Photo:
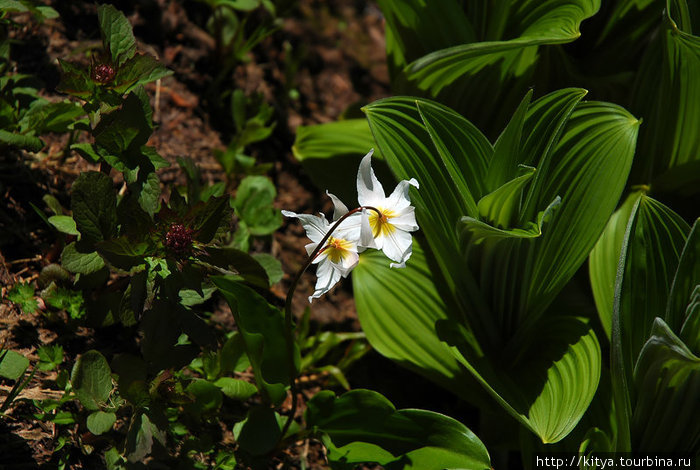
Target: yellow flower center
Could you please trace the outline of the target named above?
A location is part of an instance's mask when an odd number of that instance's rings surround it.
[[[397,229],[388,221],[392,218],[396,216],[395,212],[390,210],[378,207],[379,213],[371,211],[369,215],[369,222],[374,237],[376,238],[381,235],[385,236],[392,233]]]
[[[346,240],[338,238],[330,237],[327,242],[327,246],[325,250],[329,259],[334,263],[339,263],[343,259],[349,254],[352,247],[352,243]]]

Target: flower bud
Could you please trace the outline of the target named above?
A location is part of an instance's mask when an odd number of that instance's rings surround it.
[[[191,229],[186,227],[181,224],[172,224],[170,227],[165,237],[165,245],[167,249],[178,255],[186,255],[192,250],[193,235],[194,231]]]
[[[96,82],[103,85],[107,84],[113,81],[116,73],[115,69],[109,64],[105,63],[98,63],[93,65],[91,75],[92,79]]]

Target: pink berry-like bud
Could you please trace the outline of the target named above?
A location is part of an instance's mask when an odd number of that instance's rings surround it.
[[[194,231],[180,224],[172,224],[165,238],[165,246],[171,251],[179,255],[185,255],[192,249],[193,235]]]
[[[114,79],[116,72],[114,68],[110,64],[101,63],[99,64],[95,64],[92,69],[92,79],[96,82],[104,85],[110,83]]]

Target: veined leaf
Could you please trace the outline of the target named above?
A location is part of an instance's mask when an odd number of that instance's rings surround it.
[[[522,2],[499,2],[480,14],[491,13],[487,26],[482,24],[482,37],[469,42],[436,48],[406,65],[401,73],[401,78],[411,85],[401,87],[398,91],[402,93],[423,93],[449,104],[487,130],[487,135],[492,136],[496,126],[501,127],[534,80],[533,76],[539,55],[539,46],[569,43],[580,36],[579,27],[581,22],[595,14],[600,6],[600,0],[545,0]],[[493,110],[493,102],[500,104]]]
[[[634,370],[635,400],[631,424],[632,444],[634,449],[657,452],[686,452],[697,455],[700,438],[700,420],[696,419],[700,411],[700,357],[692,353],[684,343],[671,330],[663,320],[655,318],[650,337],[642,349]]]
[[[634,153],[639,122],[622,108],[611,104],[596,102],[586,102],[577,106],[564,128],[558,143],[539,165],[539,170],[531,187],[523,214],[524,220],[531,220],[530,214],[541,210],[557,196],[562,198],[562,205],[549,225],[541,243],[533,245],[533,258],[532,276],[527,282],[528,309],[536,312],[548,304],[585,260],[601,234],[621,195],[630,170]]]
[[[609,339],[610,338],[614,299],[615,281],[623,242],[628,221],[635,204],[643,194],[638,191],[629,195],[623,204],[610,218],[604,231],[589,256],[589,274],[591,285],[600,321]]]
[[[611,365],[614,405],[618,429],[615,445],[616,451],[631,451],[630,423],[632,414],[631,390],[633,366],[644,343],[650,336],[654,318],[665,311],[673,275],[689,228],[680,217],[661,203],[641,194],[635,202],[630,214],[622,244],[616,278],[611,333]]]
[[[686,0],[667,0],[660,30],[646,53],[633,90],[633,109],[643,116],[646,122],[640,137],[640,149],[635,172],[635,183],[651,183],[653,179],[670,169],[700,160],[700,140],[691,137],[700,125],[700,108],[693,103],[700,102],[700,81],[696,79],[700,73],[700,38],[691,27],[691,18],[679,13],[688,11]],[[699,181],[695,173],[695,189]]]
[[[488,222],[500,228],[505,228],[512,227],[517,221],[519,211],[524,187],[530,180],[535,175],[536,168],[523,166],[518,169],[520,174],[497,189],[480,199],[478,203],[478,212],[480,219]]]
[[[414,409],[396,410],[392,404],[379,393],[360,389],[348,392],[337,399],[331,391],[322,391],[309,401],[306,419],[309,426],[321,435],[329,454],[329,461],[347,464],[376,462],[388,469],[418,469],[425,470],[450,468],[491,469],[490,458],[486,449],[479,439],[465,426],[449,417],[429,411]]]
[[[458,219],[469,211],[468,199],[455,188],[455,181],[463,181],[463,176],[457,175],[458,169],[467,166],[478,168],[479,164],[459,162],[465,159],[487,160],[486,150],[481,145],[470,147],[473,152],[451,155],[449,151],[441,154],[436,148],[418,110],[416,98],[398,97],[376,101],[364,108],[377,144],[397,179],[409,179],[414,177],[418,180],[421,190],[411,192],[411,199],[417,209],[418,222],[433,251],[443,277],[438,283],[467,305],[472,301],[479,301],[479,296],[476,285],[467,283],[458,287],[452,273],[463,271],[461,262],[456,255],[457,235],[454,229]],[[431,117],[444,116],[446,121],[455,115],[436,103],[433,108],[425,107],[421,109],[433,111]],[[475,127],[469,126],[463,129],[472,136],[471,142],[482,142],[486,139]],[[457,316],[470,309],[465,307],[453,311]],[[446,137],[440,140],[445,143],[454,140]],[[435,104],[424,100],[419,100],[429,105]]]
[[[355,174],[363,155],[376,146],[366,119],[348,119],[339,121],[308,126],[299,126],[292,150],[294,156],[302,165],[318,188],[328,189],[344,201],[356,200],[356,189],[355,180],[346,176]],[[375,148],[373,159],[382,158],[381,153]]]
[[[470,43],[476,40],[476,34],[457,0],[379,0],[379,5],[386,19],[386,38],[388,62],[392,79],[396,79],[396,74],[408,63],[430,52],[461,44]]]
[[[359,320],[370,344],[382,355],[425,376],[446,388],[472,401],[477,399],[472,386],[473,382],[466,370],[451,355],[449,346],[437,337],[435,323],[448,318],[446,307],[437,290],[423,251],[418,243],[414,243],[412,256],[404,269],[393,269],[388,266],[384,255],[376,251],[367,251],[361,254],[359,263],[352,273],[353,288]]]
[[[529,348],[520,352],[525,360],[519,363],[512,364],[512,368],[495,368],[485,360],[469,360],[460,352],[466,348],[459,343],[462,332],[453,325],[447,325],[442,336],[453,344],[451,351],[458,360],[507,412],[541,439],[543,443],[555,443],[567,436],[576,426],[594,397],[600,377],[602,357],[597,337],[586,319],[568,316],[556,316],[541,321]]]
[[[697,310],[700,291],[700,246],[700,223],[696,220],[691,230],[679,259],[678,267],[674,276],[669,295],[665,316],[665,321],[673,331],[681,331],[681,336],[691,348],[695,345],[700,345],[700,315]],[[696,350],[696,354],[700,352]]]
[[[82,173],[72,186],[71,207],[77,230],[81,233],[83,242],[92,243],[112,238],[116,230],[116,196],[111,178],[103,173],[91,171]]]
[[[525,178],[509,183],[498,193],[484,197],[482,214],[505,224],[514,219],[515,227],[494,227],[475,217],[463,219],[481,234],[479,240],[491,239],[496,243],[478,244],[472,236],[460,241],[454,224],[470,211],[459,186],[468,185],[456,169],[466,167],[460,159],[481,158],[473,152],[445,151],[445,142],[479,142],[484,135],[468,138],[441,122],[456,118],[428,100],[404,98],[383,99],[365,108],[376,141],[398,179],[416,178],[422,187],[412,195],[418,219],[439,269],[433,271],[435,285],[442,295],[451,327],[439,328],[447,319],[432,319],[438,337],[452,346],[457,358],[504,408],[547,443],[561,440],[575,427],[593,397],[600,373],[601,352],[593,331],[583,319],[555,320],[557,312],[546,310],[580,266],[599,237],[622,192],[632,160],[638,121],[619,107],[599,102],[579,103],[585,91],[572,89],[555,92],[529,105],[527,111],[520,109],[505,139],[519,140],[515,158],[502,150],[499,155],[516,165],[528,165],[538,169],[523,198],[512,196],[524,187]],[[534,344],[546,344],[561,336],[569,339],[548,354],[530,351]],[[393,354],[416,366],[419,361],[397,344]],[[504,366],[517,357],[529,358],[518,363],[518,374]],[[544,222],[557,204],[558,208],[543,227]],[[365,286],[354,289],[359,299]],[[367,311],[380,311],[367,303]],[[522,136],[518,139],[516,130],[522,126]],[[557,326],[551,331],[545,326],[551,323]],[[473,127],[459,126],[471,133]],[[512,382],[514,376],[523,378],[518,382]],[[483,160],[492,165],[488,155]]]
[[[98,19],[102,35],[103,42],[110,53],[113,63],[117,66],[121,65],[135,54],[136,48],[135,40],[131,26],[124,14],[111,5],[101,5],[98,9]]]
[[[491,144],[475,126],[453,110],[433,102],[417,100],[415,105],[435,147],[439,154],[453,184],[463,198],[467,208],[467,214],[472,215],[477,213],[475,202],[485,194],[486,190],[483,183],[493,150]]]
[[[620,328],[620,346],[623,356],[626,377],[630,380],[634,364],[642,347],[649,337],[655,318],[666,313],[673,278],[690,228],[684,220],[669,208],[642,193],[639,198],[637,208],[632,211],[628,224],[628,233],[625,240],[626,252],[618,267],[614,315],[619,316]]]
[[[71,382],[74,390],[80,401],[90,411],[98,410],[100,405],[104,404],[107,400],[113,389],[110,369],[106,359],[99,351],[94,350],[90,350],[80,356],[73,367],[71,374]]]

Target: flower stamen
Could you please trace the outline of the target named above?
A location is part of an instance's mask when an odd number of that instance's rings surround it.
[[[389,220],[397,215],[391,210],[382,208],[378,208],[378,212],[373,212],[369,214],[369,221],[373,236],[376,238],[380,236],[387,236],[394,232],[396,229]]]

